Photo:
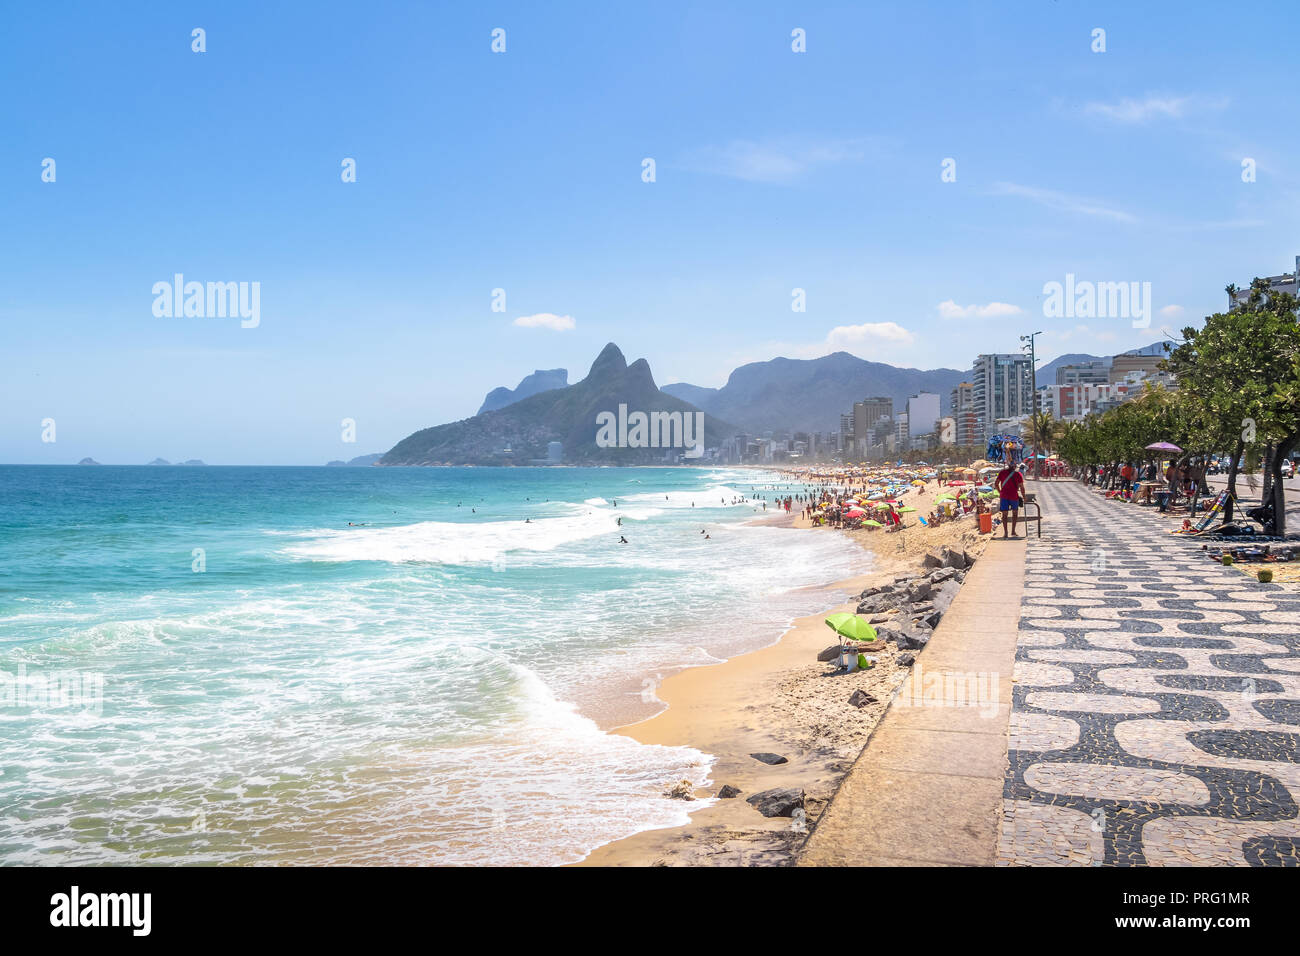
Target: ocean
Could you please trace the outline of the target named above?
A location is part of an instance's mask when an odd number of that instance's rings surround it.
[[[710,663],[774,642],[791,620],[835,602],[827,584],[863,570],[867,555],[837,535],[755,524],[762,504],[741,496],[772,495],[776,474],[725,468],[569,469],[0,466],[0,862],[7,864],[558,864],[580,860],[597,846],[645,829],[683,824],[698,806],[662,796],[675,780],[709,781],[711,757],[692,748],[649,746],[607,731],[658,712],[657,681],[680,667]]]

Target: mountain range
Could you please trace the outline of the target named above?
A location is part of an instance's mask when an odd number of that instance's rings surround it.
[[[969,371],[945,368],[926,370],[897,367],[838,352],[811,360],[778,358],[735,368],[721,389],[676,382],[658,389],[645,359],[628,364],[615,343],[604,347],[585,379],[570,386],[566,369],[535,370],[513,389],[501,387],[489,392],[475,417],[416,431],[382,456],[362,456],[346,464],[404,465],[419,464],[525,464],[546,459],[550,442],[561,443],[564,462],[578,464],[624,464],[664,462],[664,447],[603,447],[596,442],[600,412],[617,414],[620,405],[631,411],[704,414],[704,447],[715,447],[740,432],[835,431],[854,403],[870,396],[888,396],[901,412],[908,398],[922,391],[939,394],[941,414],[947,414],[952,387],[968,379]],[[1058,357],[1037,370],[1038,384],[1053,384],[1059,366],[1090,361],[1110,361],[1113,357],[1073,353]],[[1122,354],[1162,354],[1162,341]]]
[[[838,431],[841,414],[850,413],[853,404],[869,396],[886,396],[894,399],[895,410],[902,410],[908,398],[922,391],[939,394],[941,414],[948,410],[951,389],[967,377],[968,372],[944,368],[929,370],[896,367],[882,363],[868,361],[843,351],[810,360],[780,358],[744,365],[733,371],[722,388],[706,388],[685,383],[665,385],[663,391],[692,403],[707,412],[758,434],[767,431]]]
[[[546,459],[550,442],[561,443],[564,462],[574,464],[621,464],[660,463],[677,456],[665,447],[628,447],[637,443],[634,437],[622,447],[604,447],[596,441],[603,416],[625,418],[619,413],[660,413],[702,416],[704,447],[714,447],[737,432],[736,426],[704,413],[686,401],[658,389],[645,358],[628,364],[618,347],[610,342],[599,354],[586,377],[576,384],[544,390],[499,409],[490,410],[460,421],[423,429],[402,440],[380,459],[379,465],[476,465],[525,464]]]
[[[496,410],[541,392],[568,386],[568,369],[558,368],[547,370],[537,370],[523,378],[514,390],[499,386],[488,393],[477,414],[481,415],[486,412]]]

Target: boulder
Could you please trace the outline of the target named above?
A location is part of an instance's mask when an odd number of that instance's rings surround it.
[[[769,765],[778,765],[787,763],[789,759],[780,755],[768,752],[751,753],[750,756],[759,761]]]
[[[858,708],[862,708],[868,704],[877,702],[877,698],[861,689],[857,689],[849,698],[849,704]]]
[[[901,591],[899,592],[883,592],[866,599],[857,605],[856,613],[866,615],[882,613],[906,603],[908,592]]]
[[[932,585],[940,584],[955,577],[959,572],[950,566],[937,569],[931,573],[928,579]]]
[[[959,581],[954,579],[945,582],[932,592],[931,599],[935,608],[942,612],[946,612],[959,592],[961,585]]]
[[[928,625],[918,622],[908,629],[900,632],[895,642],[899,650],[919,650],[925,647],[931,636],[932,630]]]
[[[943,612],[938,610],[933,610],[921,619],[928,627],[933,628],[937,627],[942,617]]]
[[[805,795],[804,790],[793,788],[777,788],[758,793],[745,800],[766,817],[791,817],[795,808],[803,808]]]
[[[932,549],[923,556],[922,563],[924,568],[937,568],[944,565],[944,557],[941,551],[937,549]]]
[[[904,621],[896,621],[896,622],[882,626],[877,629],[878,639],[886,643],[896,643],[900,634],[904,632]]]
[[[932,591],[932,585],[928,579],[923,578],[918,580],[911,585],[907,592],[908,600],[913,603],[922,601],[929,597]]]
[[[859,599],[864,600],[881,593],[883,589],[880,587],[868,587],[859,594]]]
[[[898,665],[904,667],[912,667],[915,662],[915,655],[911,653],[903,653],[898,656],[897,661]]]
[[[724,785],[718,790],[717,797],[721,799],[727,799],[734,798],[740,795],[743,791],[731,785]]]

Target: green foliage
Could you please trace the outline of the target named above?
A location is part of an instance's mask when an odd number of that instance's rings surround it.
[[[1182,342],[1162,364],[1176,377],[1178,391],[1155,388],[1107,412],[1066,426],[1057,443],[1062,456],[1075,465],[1089,466],[1147,458],[1146,444],[1167,440],[1194,454],[1236,454],[1239,441],[1257,453],[1261,446],[1294,443],[1300,427],[1300,325],[1296,324],[1297,299],[1289,294],[1271,293],[1257,280],[1246,303],[1228,312],[1208,316],[1202,329],[1185,328]]]

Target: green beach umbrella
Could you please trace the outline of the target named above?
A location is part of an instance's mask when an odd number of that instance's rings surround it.
[[[900,509],[900,513],[915,513],[917,509],[909,506],[904,508]]]
[[[847,613],[837,613],[826,618],[825,623],[841,636],[850,640],[871,642],[876,639],[876,630],[870,624],[853,614]]]
[[[878,521],[874,520],[867,520],[863,522],[863,526],[881,527],[882,523]]]

